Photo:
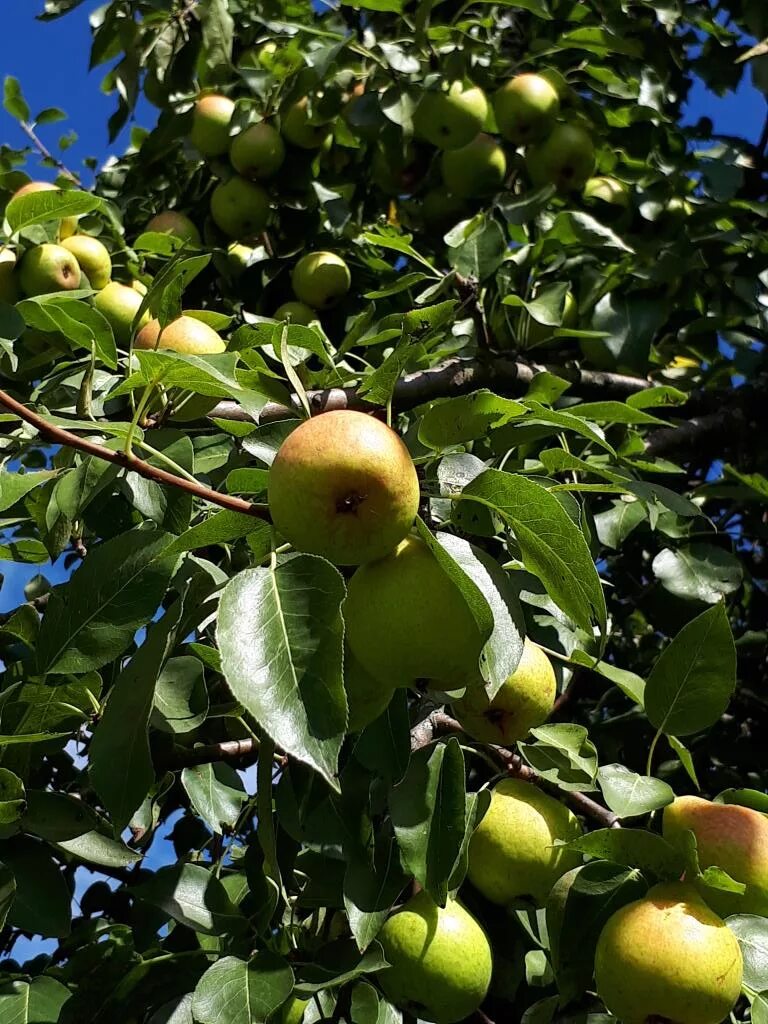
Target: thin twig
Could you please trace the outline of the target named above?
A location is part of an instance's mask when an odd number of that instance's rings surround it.
[[[226,509],[270,522],[268,510],[239,498],[224,494],[201,484],[196,483],[156,467],[132,454],[113,450],[49,423],[40,415],[30,410],[5,392],[0,390],[0,404],[37,429],[42,436],[53,443],[62,445],[117,465],[156,482],[170,485]]]
[[[50,162],[64,175],[68,177],[71,181],[79,186],[81,185],[81,180],[78,175],[71,171],[59,158],[55,157],[45,145],[36,133],[32,125],[25,121],[21,121],[19,125],[42,157]]]

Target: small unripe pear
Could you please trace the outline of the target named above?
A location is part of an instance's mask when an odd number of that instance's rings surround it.
[[[288,106],[282,113],[281,124],[282,135],[290,143],[300,148],[311,150],[322,148],[330,137],[331,129],[327,124],[314,124],[310,122],[309,105],[309,98],[305,96]]]
[[[215,157],[227,153],[230,143],[229,128],[234,111],[234,102],[226,96],[213,94],[200,97],[195,105],[190,139],[192,143],[204,157]]]
[[[494,138],[481,132],[471,142],[459,149],[454,149],[443,153],[441,167],[443,181],[450,192],[461,198],[480,197],[485,196],[501,188],[506,178],[507,164],[504,151]]]
[[[19,299],[19,284],[16,269],[17,259],[15,253],[10,249],[3,247],[0,251],[0,302],[14,304]]]
[[[305,1008],[308,1004],[308,1000],[304,1000],[296,996],[291,996],[283,1006],[280,1012],[280,1024],[300,1024],[304,1017]]]
[[[226,350],[226,345],[217,332],[204,322],[194,317],[183,314],[161,330],[159,321],[154,319],[149,321],[138,334],[135,340],[134,347],[138,349],[155,350],[168,350],[191,355],[201,355],[221,353]]]
[[[561,193],[581,189],[592,174],[595,166],[595,152],[593,142],[585,130],[577,125],[569,124],[557,124],[549,136],[543,141],[529,148],[526,154],[526,165],[530,179],[536,188],[551,184]]]
[[[623,907],[610,917],[598,940],[595,963],[595,978],[598,993],[609,1010],[625,1024],[645,1024],[650,1020],[669,1021],[678,1024],[720,1024],[729,1014],[740,994],[743,966],[739,944],[724,922],[705,905],[694,888],[683,883],[667,883],[653,887],[646,896]]]
[[[80,288],[81,272],[78,263],[73,254],[59,244],[45,243],[27,251],[21,261],[19,273],[19,279],[23,293],[30,297],[42,294],[74,290]]]
[[[235,170],[244,177],[250,179],[268,179],[278,172],[285,159],[285,148],[279,132],[267,122],[262,122],[251,125],[234,138],[230,148],[230,160]]]
[[[89,235],[75,234],[65,239],[60,243],[63,247],[73,254],[81,270],[85,275],[93,289],[99,290],[106,286],[110,280],[112,271],[112,263],[110,253],[101,241]]]
[[[469,843],[468,877],[474,886],[490,901],[502,905],[509,905],[519,898],[530,898],[540,905],[544,903],[554,883],[565,873],[581,863],[581,855],[556,844],[569,842],[581,836],[581,825],[568,808],[530,783],[514,779],[505,779],[494,787],[489,808]]]
[[[269,197],[261,186],[238,176],[234,176],[228,180],[217,185],[211,196],[211,215],[218,228],[229,237],[235,239],[248,239],[263,231],[267,224],[269,213]]]
[[[293,290],[299,300],[314,309],[327,309],[334,305],[348,292],[351,285],[351,276],[348,266],[342,258],[331,252],[320,251],[307,253],[299,260],[293,269],[291,279]]]
[[[419,489],[416,472],[407,449],[396,433],[372,416],[351,410],[338,410],[313,417],[300,425],[284,441],[270,469],[268,495],[270,510],[276,529],[299,550],[322,555],[338,565],[355,565],[382,556],[394,547],[411,528],[418,507]]]
[[[454,81],[447,90],[440,89],[424,91],[415,111],[413,121],[416,134],[438,148],[446,150],[458,149],[468,144],[482,129],[488,113],[488,105],[485,95],[481,89],[475,86],[465,87],[461,81]]]
[[[425,542],[414,536],[408,536],[385,557],[360,567],[349,580],[347,597],[343,610],[348,646],[368,672],[388,685],[407,686],[421,679],[437,680],[441,685],[459,687],[475,680],[484,639],[469,608],[459,590],[446,574]]]
[[[696,837],[699,865],[702,870],[712,866],[720,867],[738,882],[745,884],[746,888],[743,894],[730,892],[703,885],[699,889],[701,896],[721,917],[736,914],[752,914],[768,916],[768,816],[750,808],[734,804],[717,803],[694,796],[679,797],[663,810],[663,836],[674,845],[683,847],[685,834],[689,829]]]
[[[541,75],[530,73],[524,73],[514,77],[498,89],[493,98],[493,105],[500,134],[516,145],[527,144],[544,139],[553,129],[560,106],[559,94],[550,81]]]
[[[387,920],[377,937],[391,966],[379,973],[378,979],[388,999],[421,1020],[445,1024],[462,1021],[479,1008],[487,993],[492,976],[492,955],[489,941],[480,924],[457,900],[449,899],[444,908],[439,907],[426,892],[422,890]]]
[[[201,246],[201,236],[196,226],[188,216],[180,211],[172,210],[166,210],[152,217],[145,227],[145,231],[166,234],[197,246]]]
[[[95,307],[107,320],[111,325],[116,342],[124,347],[128,346],[130,342],[133,322],[143,301],[143,296],[134,288],[113,281],[109,283],[93,297],[93,303]],[[150,318],[149,310],[145,310],[137,327],[142,327]]]
[[[521,661],[490,702],[483,685],[468,686],[464,697],[453,703],[454,714],[466,732],[480,742],[508,746],[524,738],[531,729],[543,724],[551,712],[556,694],[555,674],[548,657],[541,649],[526,638]]]
[[[45,181],[31,181],[18,189],[10,199],[14,199],[37,192],[48,191],[60,192],[62,190],[52,183]],[[60,220],[59,225],[59,239],[63,239],[70,236],[77,231],[78,217],[65,217]]]
[[[280,321],[289,321],[290,323],[307,326],[318,319],[317,313],[310,307],[302,302],[294,301],[289,301],[282,304],[273,314],[274,319]]]

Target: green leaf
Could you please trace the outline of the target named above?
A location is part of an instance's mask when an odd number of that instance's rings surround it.
[[[556,497],[540,485],[522,476],[488,469],[462,491],[462,499],[482,502],[496,511],[511,527],[520,546],[526,568],[539,577],[554,601],[576,623],[591,632],[594,623],[605,634],[607,613],[601,583],[585,539]]]
[[[624,868],[599,859],[569,871],[556,882],[547,900],[546,919],[552,964],[561,998],[566,1001],[576,998],[590,985],[594,968],[594,955],[600,932],[610,916],[623,906],[643,896],[647,887],[637,870]]]
[[[396,690],[392,699],[383,713],[373,722],[365,728],[356,742],[354,750],[356,759],[370,771],[380,776],[390,783],[397,783],[405,774],[410,760],[410,729],[407,694],[403,688]]]
[[[23,300],[17,304],[17,310],[24,318],[27,325],[47,332],[57,332],[73,345],[78,345],[89,352],[94,351],[98,360],[111,369],[117,367],[117,351],[112,329],[108,321],[97,309],[64,295],[56,294]]]
[[[570,848],[595,858],[599,858],[631,868],[636,868],[664,880],[678,879],[684,869],[684,860],[680,851],[665,841],[661,836],[643,829],[623,829],[604,828],[589,833],[569,843]]]
[[[348,918],[350,929],[361,952],[367,949],[378,933],[407,880],[401,864],[396,840],[389,835],[378,839],[371,857],[356,851],[349,858],[343,884],[344,907]]]
[[[3,105],[5,110],[12,117],[19,121],[29,121],[30,117],[30,110],[24,98],[20,83],[14,76],[7,75],[4,80],[4,94]]]
[[[240,776],[233,768],[223,762],[216,762],[183,769],[181,777],[182,784],[196,812],[210,827],[214,832],[222,833],[222,826],[233,827],[247,798]]]
[[[13,232],[17,232],[35,224],[40,224],[67,217],[78,216],[94,211],[102,207],[103,202],[99,197],[87,192],[76,190],[46,191],[30,193],[11,200],[6,207],[5,215]]]
[[[231,66],[234,29],[234,21],[232,16],[229,12],[227,0],[208,0],[202,6],[202,13],[201,17],[203,42],[203,55],[207,67],[213,70],[222,65],[226,67]]]
[[[499,267],[503,261],[507,252],[507,241],[502,227],[494,218],[482,216],[477,223],[473,220],[468,226],[469,232],[463,232],[457,245],[450,236],[451,243],[447,250],[448,260],[451,266],[458,274],[480,282],[486,281]],[[451,236],[456,234],[455,229]]]
[[[743,984],[757,993],[763,991],[768,977],[768,918],[755,915],[734,915],[727,918],[727,925],[736,937],[741,949],[744,963]]]
[[[9,509],[35,488],[42,485],[57,475],[55,471],[43,471],[22,473],[14,472],[0,471],[0,512]]]
[[[612,502],[610,508],[594,516],[595,527],[600,543],[615,550],[619,549],[626,539],[634,529],[647,519],[648,513],[645,504],[638,500],[620,500]]]
[[[599,401],[601,402],[582,403],[571,408],[573,414],[599,423],[668,426],[664,420],[624,403],[616,401]]]
[[[300,998],[307,999],[326,988],[338,987],[363,975],[376,972],[390,965],[383,956],[382,948],[378,942],[373,942],[364,954],[360,954],[354,942],[347,940],[338,940],[324,947],[316,954],[313,962],[304,966],[299,972],[295,991]]]
[[[177,553],[191,551],[217,544],[229,543],[252,534],[264,535],[268,539],[270,535],[270,525],[263,520],[246,514],[223,509],[210,516],[202,522],[190,528],[175,540],[168,550]]]
[[[121,654],[132,640],[137,630],[151,620],[159,605],[173,570],[176,557],[167,555],[169,540],[166,534],[141,530],[121,535],[93,548],[67,584],[54,588],[43,618],[37,649],[37,670],[41,673],[83,672],[100,667]]]
[[[690,621],[675,637],[655,663],[645,689],[645,709],[651,724],[660,731],[676,736],[685,736],[714,725],[727,706],[736,684],[736,651],[725,608],[722,602]]]
[[[194,731],[205,721],[209,710],[209,699],[205,683],[203,665],[196,657],[182,656],[169,659],[157,679],[155,688],[152,724],[163,731],[173,733],[182,734]]]
[[[61,938],[69,934],[71,919],[71,893],[64,876],[46,848],[36,841],[24,838],[15,838],[3,844],[2,856],[4,864],[12,871],[16,885],[15,897],[8,913],[7,924],[11,926],[41,937]]]
[[[5,768],[0,768],[0,835],[4,836],[10,834],[7,826],[13,826],[21,820],[26,810],[26,803],[25,788],[21,779],[13,772]]]
[[[599,350],[606,350],[620,368],[642,369],[646,367],[651,343],[666,318],[666,310],[661,302],[651,302],[645,296],[610,293],[602,298],[595,307],[592,324],[594,329],[605,333],[607,337],[591,342],[584,342],[585,349],[589,350],[593,346]]]
[[[155,684],[162,666],[176,642],[176,633],[181,617],[181,602],[177,601],[160,620],[149,628],[144,642],[115,680],[101,720],[97,726],[91,743],[89,772],[90,780],[111,816],[116,828],[123,829],[149,791],[155,777],[148,739],[148,723],[154,700]]]
[[[37,790],[27,790],[27,808],[23,821],[23,831],[51,842],[60,842],[75,838],[98,827],[101,823],[99,817],[85,802],[67,794]]]
[[[201,1024],[263,1024],[288,997],[293,989],[293,974],[286,960],[268,951],[262,951],[247,962],[232,956],[224,957],[208,968],[196,986],[192,1006],[193,1018]]]
[[[148,880],[133,887],[132,892],[139,898],[158,907],[179,923],[205,935],[239,934],[246,930],[247,922],[238,909],[231,901],[220,880],[202,865],[186,863],[172,865],[160,868]]]
[[[404,779],[391,790],[389,801],[390,813],[405,868],[440,905],[444,905],[448,894],[448,883],[460,854],[465,828],[465,774],[464,758],[457,739],[453,736],[447,743],[423,748],[413,755]]]
[[[739,789],[729,788],[719,793],[714,799],[717,803],[735,804],[751,808],[764,814],[768,814],[768,794],[757,790],[749,789]]]
[[[473,393],[433,404],[423,417],[419,426],[419,439],[421,443],[437,450],[442,449],[487,436],[489,431],[525,414],[526,410],[524,406],[512,400],[499,397],[488,390],[480,390]]]
[[[723,548],[704,543],[696,543],[676,550],[665,548],[656,555],[652,564],[652,571],[667,591],[681,598],[715,604],[725,595],[735,592],[742,585],[743,569],[738,558]]]
[[[217,636],[225,677],[233,695],[282,749],[313,767],[334,787],[339,753],[345,732],[347,712],[342,670],[343,624],[340,609],[346,593],[341,574],[326,560],[312,555],[299,555],[282,561],[276,568],[247,569],[231,580],[222,593],[217,624]]]
[[[12,869],[3,862],[0,862],[0,927],[4,927],[5,925],[8,912],[15,898],[16,886],[15,878]]]
[[[675,797],[673,789],[664,781],[651,777],[641,776],[620,764],[604,765],[598,770],[597,779],[608,807],[620,818],[634,817],[648,814],[671,803]]]
[[[584,727],[576,724],[545,725],[531,730],[531,735],[536,739],[536,743],[519,743],[520,754],[546,780],[556,783],[563,789],[569,791],[594,790],[597,770],[597,752]]]
[[[402,13],[403,0],[342,0],[342,6],[346,6],[379,12],[398,13]]]

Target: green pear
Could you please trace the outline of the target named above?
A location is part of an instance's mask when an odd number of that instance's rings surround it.
[[[73,254],[58,244],[44,243],[27,251],[21,260],[19,272],[19,280],[23,293],[29,297],[42,294],[75,290],[81,286],[81,272],[77,261]]]
[[[507,906],[521,898],[529,898],[542,906],[553,885],[563,874],[581,863],[581,855],[554,844],[558,842],[568,843],[582,834],[580,823],[567,807],[532,784],[515,779],[504,779],[493,788],[489,808],[469,843],[468,877],[474,886],[491,902]]]
[[[304,1017],[305,1009],[309,1001],[301,999],[298,996],[292,995],[281,1009],[280,1016],[280,1024],[300,1024]]]
[[[548,657],[539,647],[526,638],[521,661],[490,702],[483,684],[468,687],[465,696],[453,703],[454,714],[466,732],[479,742],[509,746],[524,738],[531,729],[543,724],[551,712],[556,694],[555,674]]]
[[[239,278],[251,264],[251,260],[255,249],[250,245],[237,242],[233,242],[227,248],[225,256],[217,255],[214,260],[220,272],[233,279]]]
[[[350,579],[343,613],[346,625],[346,636],[349,647],[368,672],[385,683],[406,686],[420,679],[437,680],[442,686],[459,688],[477,679],[479,655],[484,645],[484,639],[460,591],[446,574],[425,542],[414,536],[407,536],[395,549],[378,561],[361,566]]]
[[[441,166],[443,180],[449,192],[460,198],[481,197],[491,194],[502,187],[506,178],[507,168],[506,156],[501,146],[489,135],[480,133],[464,147],[443,152]]]
[[[14,304],[19,298],[19,287],[18,276],[16,272],[17,259],[13,250],[3,246],[0,250],[0,302]]]
[[[525,314],[526,333],[524,347],[533,348],[546,342],[554,337],[555,328],[541,323],[528,314]],[[578,319],[578,306],[572,291],[567,291],[564,302],[561,327],[574,327]]]
[[[133,322],[143,301],[143,296],[134,288],[115,282],[110,282],[93,297],[93,303],[96,309],[105,317],[112,327],[116,342],[124,347],[129,345],[131,338]],[[140,328],[150,320],[150,311],[145,310],[137,327]]]
[[[683,883],[675,882],[653,886],[644,898],[625,905],[609,918],[599,937],[595,961],[595,976],[597,991],[608,1009],[625,1024],[645,1024],[649,1021],[668,1021],[677,1024],[718,1024],[728,1017],[740,994],[743,968],[742,956],[738,942],[722,920],[705,905],[694,888]]]
[[[194,107],[190,140],[203,157],[217,157],[227,153],[230,143],[229,129],[235,106],[232,100],[222,95],[213,94],[200,97]]]
[[[186,354],[195,355],[217,354],[225,351],[226,345],[217,332],[204,322],[192,316],[183,314],[161,329],[159,321],[155,319],[149,321],[137,334],[134,344],[134,348],[150,350],[164,349]]]
[[[398,544],[412,526],[418,508],[419,488],[417,476],[408,450],[395,432],[373,416],[350,410],[326,412],[305,421],[288,436],[280,448],[269,472],[268,499],[274,527],[299,550],[321,555],[339,565],[357,565],[383,556]]]
[[[425,891],[420,891],[386,921],[377,936],[390,967],[379,973],[377,977],[387,998],[397,1006],[424,1021],[446,1024],[462,1021],[479,1008],[487,993],[492,976],[492,952],[487,936],[477,920],[456,900],[449,899],[444,908],[439,907]]]
[[[301,302],[315,309],[326,309],[336,304],[349,291],[351,284],[351,277],[349,269],[345,261],[334,253],[325,251],[309,252],[301,257],[294,267],[291,276],[291,281],[294,293]]]
[[[285,157],[285,149],[282,138],[277,130],[265,121],[251,125],[235,137],[230,147],[230,161],[237,172],[244,177],[250,179],[266,179],[274,176],[283,164]]]
[[[302,302],[294,301],[289,301],[282,304],[273,314],[273,319],[281,321],[288,321],[294,324],[308,326],[318,319],[317,313],[310,307]]]
[[[414,129],[417,136],[444,150],[458,149],[467,145],[482,129],[488,114],[488,105],[484,92],[476,86],[466,86],[460,81],[455,81],[446,89],[427,90],[423,93],[414,114]]]
[[[215,224],[227,236],[234,239],[248,239],[263,231],[267,224],[269,213],[269,197],[261,186],[238,176],[234,176],[226,181],[218,184],[212,194],[210,203],[211,215]]]
[[[366,671],[350,650],[346,648],[344,659],[344,682],[348,706],[348,732],[359,732],[381,715],[390,703],[395,687],[386,685]]]
[[[420,213],[426,227],[437,231],[446,231],[471,215],[466,200],[449,192],[447,188],[438,186],[428,191],[420,201]]]
[[[18,189],[10,199],[15,199],[27,195],[45,191],[53,191],[58,192],[63,191],[54,184],[46,181],[30,181]],[[78,223],[78,217],[64,217],[59,222],[59,229],[58,236],[60,240],[70,236],[76,232]]]
[[[598,200],[607,205],[618,207],[623,210],[627,209],[630,203],[630,191],[627,185],[615,178],[608,176],[596,176],[588,179],[583,190],[585,201]]]
[[[526,166],[533,185],[538,188],[550,184],[554,185],[559,192],[568,192],[581,189],[592,174],[595,166],[595,152],[593,142],[585,130],[577,125],[569,124],[557,124],[551,133],[544,141],[529,148],[526,154]]]
[[[199,247],[202,243],[200,234],[196,226],[187,215],[179,211],[167,210],[156,215],[146,224],[145,231],[150,232],[156,232],[172,236],[184,242],[188,242]]]
[[[300,148],[311,150],[323,148],[330,136],[331,130],[328,124],[315,124],[310,122],[309,103],[309,97],[305,96],[291,104],[283,111],[281,119],[281,129],[283,137],[291,144]]]
[[[62,240],[61,245],[75,257],[81,270],[94,290],[99,290],[105,287],[110,280],[112,271],[112,263],[110,253],[101,241],[89,235],[76,234]]]
[[[694,796],[682,796],[663,809],[663,836],[671,843],[682,848],[687,830],[692,831],[696,838],[699,864],[702,870],[712,866],[720,867],[735,880],[744,884],[746,888],[743,894],[729,892],[702,885],[699,891],[708,904],[719,914],[724,917],[734,914],[754,914],[768,917],[768,816],[750,808],[734,804],[717,803]]]
[[[560,107],[559,93],[548,79],[538,74],[524,73],[514,77],[498,89],[493,98],[493,106],[499,131],[502,136],[517,146],[542,140],[553,130]]]

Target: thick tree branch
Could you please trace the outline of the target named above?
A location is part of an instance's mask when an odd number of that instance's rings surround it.
[[[690,401],[674,411],[673,415],[687,420],[672,427],[657,429],[646,437],[646,454],[657,456],[672,453],[680,459],[688,455],[703,457],[723,456],[745,444],[750,447],[768,424],[768,392],[762,381],[755,385],[748,385],[726,391],[703,391],[693,395]]]
[[[620,827],[619,820],[614,813],[580,792],[562,792],[544,779],[533,769],[526,765],[520,756],[503,747],[495,745],[487,745],[486,747],[509,776],[530,782],[563,798],[572,810],[594,821],[604,827]],[[413,751],[427,745],[440,735],[463,733],[462,727],[459,722],[443,711],[434,711],[411,730],[411,746]]]
[[[77,450],[137,473],[145,478],[183,490],[202,500],[207,501],[229,510],[270,521],[269,513],[266,509],[239,498],[224,494],[156,467],[132,454],[113,450],[49,423],[41,416],[0,390],[0,404],[37,429],[44,438],[53,443]],[[93,425],[97,430],[98,424]]]
[[[394,411],[407,411],[436,398],[458,396],[482,388],[491,388],[500,394],[513,396],[525,393],[537,372],[548,371],[570,381],[579,397],[586,399],[622,399],[652,386],[652,381],[622,374],[530,363],[499,357],[487,360],[456,357],[431,369],[416,372],[402,378],[395,386],[393,398]],[[342,409],[373,410],[373,406],[362,398],[357,387],[347,387],[308,392],[308,397],[313,413]],[[249,421],[253,418],[235,402],[223,401],[208,413],[210,418]],[[297,403],[289,407],[269,402],[260,413],[258,421],[262,423],[297,415],[300,409]]]

